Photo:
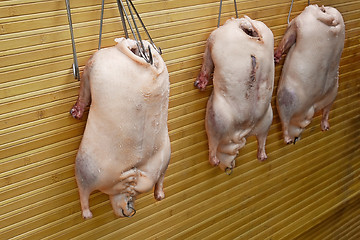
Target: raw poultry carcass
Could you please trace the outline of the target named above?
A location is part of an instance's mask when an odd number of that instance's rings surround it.
[[[288,51],[282,71],[277,94],[277,106],[280,118],[282,123],[283,133],[285,143],[295,143],[306,126],[309,125],[315,113],[322,111],[321,130],[326,131],[330,127],[328,122],[329,112],[337,94],[338,84],[338,72],[340,59],[344,44],[345,30],[344,22],[342,16],[339,11],[334,8],[314,5],[309,5],[301,14],[291,21],[281,42],[275,51],[275,61],[279,62],[282,54]]]
[[[258,142],[258,151],[257,156],[260,161],[268,158],[265,152],[265,143],[273,115],[271,105],[271,101],[274,79],[274,63],[273,59],[274,47],[273,33],[263,22],[253,20],[246,16],[239,19],[230,19],[222,26],[212,32],[207,41],[201,71],[195,83],[198,88],[204,90],[213,72],[213,91],[208,101],[207,106],[205,123],[209,146],[209,160],[211,164],[227,171],[233,169],[235,165],[235,159],[239,150],[245,145],[247,136],[255,135]]]
[[[153,64],[148,63],[139,56],[139,51],[135,40],[120,38],[116,46],[99,50],[90,58],[85,67],[81,82],[79,98],[71,111],[72,117],[81,118],[85,107],[92,101],[83,138],[76,159],[76,178],[79,190],[83,218],[91,218],[92,214],[89,208],[89,196],[92,191],[99,190],[109,195],[114,212],[117,216],[124,217],[135,215],[134,200],[137,195],[151,190],[155,184],[154,195],[157,200],[164,199],[163,185],[164,175],[170,159],[170,143],[167,125],[169,90],[169,75],[164,61],[154,48],[152,48]],[[143,40],[146,50],[150,44]]]

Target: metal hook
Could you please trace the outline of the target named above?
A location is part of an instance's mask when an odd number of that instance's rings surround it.
[[[218,22],[217,27],[219,27],[220,23],[221,14],[222,6],[222,0],[220,0],[220,4],[218,18]],[[234,0],[235,11],[236,17],[237,19],[238,17],[237,5],[236,0]]]
[[[219,27],[220,23],[221,12],[222,6],[222,0],[220,0],[220,4],[218,18],[218,22],[217,27]]]
[[[134,216],[136,213],[136,211],[133,207],[129,206],[127,207],[133,211],[128,215],[125,214],[123,209],[122,208],[122,213],[124,217],[130,218]]]
[[[150,45],[148,45],[149,57],[151,58],[149,59],[150,61],[151,66],[153,63],[153,59],[151,51]]]
[[[131,6],[136,14],[138,19],[143,27],[149,39],[151,44],[157,52],[158,52],[161,56],[162,52],[161,48],[157,48],[153,41],[137,11],[131,0],[126,0],[127,5],[136,30],[137,35],[136,35],[124,6],[121,0],[117,0],[119,10],[124,31],[126,38],[129,38],[127,29],[126,25],[125,16],[135,40],[141,56],[145,59],[148,63],[153,64],[153,58],[149,45],[148,52],[148,56],[147,54],[138,29],[134,16],[130,7]],[[80,81],[80,73],[79,66],[77,58],[76,49],[73,30],[72,23],[71,13],[69,0],[65,0],[69,25],[70,32],[72,44],[73,58],[73,63],[72,65],[74,78]],[[104,7],[104,0],[102,0],[101,9],[100,25],[99,36],[99,40],[98,49],[101,50],[102,29],[103,25]]]
[[[100,23],[99,38],[98,50],[102,49],[101,48],[101,44],[102,32],[103,21],[104,9],[104,1],[106,0],[102,0],[101,12]]]
[[[139,50],[144,59],[148,62],[151,62],[146,54],[144,45],[142,41],[141,36],[139,31],[133,14],[129,3],[129,0],[126,0],[126,4],[127,2],[129,12],[133,21],[134,26],[137,34],[138,35],[138,39],[137,40],[135,33],[134,35],[134,31],[131,25],[129,20],[128,22],[130,27],[133,35],[136,40],[138,42],[140,42],[141,48],[140,47]],[[139,44],[137,43],[138,47],[139,47]],[[125,14],[126,16],[128,15],[126,14]]]
[[[124,217],[128,217],[129,218],[135,215],[136,214],[136,210],[131,206],[130,207],[130,202],[132,202],[132,197],[130,197],[129,200],[128,199],[126,206],[127,204],[127,208],[132,210],[130,214],[128,215],[125,214],[123,209],[121,208],[122,209],[122,213]]]
[[[130,29],[139,50],[140,56],[145,59],[148,63],[153,64],[153,57],[149,46],[148,55],[147,53],[140,34],[133,12],[134,11],[137,17],[149,39],[150,43],[154,48],[161,56],[162,52],[161,48],[157,48],[145,26],[140,16],[131,0],[126,0],[127,8],[128,6],[129,16],[128,14],[122,1],[123,0],[117,0],[118,9],[120,14],[122,24],[125,36],[125,38],[129,38],[126,22],[128,23]],[[102,28],[103,20],[104,4],[104,0],[102,0],[101,18],[100,22],[99,45],[99,50],[101,47],[101,42]],[[132,24],[130,20],[129,14],[131,16]]]
[[[235,8],[236,18],[238,18],[238,16],[237,5],[236,0],[234,0],[234,4]]]
[[[228,175],[231,175],[233,172],[233,167],[228,167],[225,169],[225,173]]]
[[[76,79],[80,81],[80,73],[77,59],[76,48],[75,43],[73,30],[72,23],[71,15],[70,6],[69,0],[65,0],[67,11],[69,26],[71,38],[72,44],[73,57],[73,61],[74,61],[72,66],[73,68],[73,74],[75,78]]]
[[[163,54],[162,53],[161,49],[156,47],[142,20],[134,5],[131,0],[126,0],[127,8],[128,6],[129,16],[125,9],[125,7],[122,1],[121,0],[117,0],[119,10],[126,39],[127,38],[129,38],[128,31],[127,33],[126,21],[128,24],[137,46],[139,50],[140,56],[145,59],[148,63],[152,64],[153,62],[153,57],[150,49],[147,54],[145,47],[142,41],[141,37],[133,12],[134,11],[138,19],[145,31],[148,37],[151,44],[154,48],[159,54]],[[129,15],[131,16],[132,22],[132,24],[130,20]]]
[[[294,0],[292,0],[291,3],[288,15],[287,20],[288,25],[289,25],[289,21],[292,9]]]
[[[287,20],[288,26],[289,24],[290,15],[292,10],[294,0],[292,0],[289,11]],[[308,0],[308,7],[310,4],[310,0]]]
[[[121,7],[122,3],[121,5],[120,0],[117,0],[118,9],[120,14],[122,23],[125,36],[125,38],[129,38],[127,29],[125,20],[123,8]]]
[[[145,26],[145,25],[142,20],[136,9],[131,0],[130,1],[130,3],[140,22],[145,31],[145,32],[147,35],[151,44],[157,52],[161,55],[162,53],[161,47],[157,48],[150,35]]]

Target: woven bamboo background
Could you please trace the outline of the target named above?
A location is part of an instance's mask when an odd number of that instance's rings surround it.
[[[172,147],[172,157],[165,179],[165,199],[159,203],[154,200],[151,192],[141,195],[136,201],[137,214],[131,219],[119,219],[114,217],[107,195],[97,192],[91,195],[90,205],[95,218],[86,221],[82,219],[74,174],[74,161],[87,118],[80,121],[72,119],[68,112],[78,96],[79,83],[72,76],[72,49],[64,0],[2,0],[0,7],[0,239],[216,239],[360,239],[360,35],[360,0],[327,0],[310,2],[336,7],[343,15],[346,26],[346,39],[340,67],[340,86],[338,95],[330,115],[331,130],[325,133],[320,130],[320,116],[316,117],[296,145],[284,145],[278,116],[273,96],[274,119],[267,141],[268,160],[264,162],[256,161],[256,139],[251,137],[237,159],[233,174],[229,176],[207,163],[207,140],[204,128],[205,106],[212,87],[201,93],[192,85],[200,69],[206,38],[216,28],[219,0],[133,0],[156,44],[163,49],[163,57],[170,73],[171,91],[168,123]],[[82,68],[87,60],[97,50],[101,0],[70,1],[79,63]],[[274,33],[276,47],[285,30],[290,0],[238,0],[238,13],[264,22]],[[124,36],[115,0],[106,0],[102,47],[114,45],[113,38]],[[235,15],[233,0],[224,0],[221,24]],[[295,1],[291,17],[298,15],[307,6],[307,1]],[[275,86],[278,81],[282,64],[276,67]]]

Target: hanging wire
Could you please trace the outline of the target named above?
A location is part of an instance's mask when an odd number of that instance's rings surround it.
[[[289,25],[289,21],[292,9],[294,0],[292,0],[291,3],[288,15],[287,20],[288,25]]]
[[[129,38],[127,29],[126,24],[126,23],[124,15],[124,9],[122,7],[122,3],[120,3],[120,0],[117,0],[117,3],[119,11],[121,18],[122,23],[125,36],[125,38]]]
[[[291,3],[288,15],[287,22],[289,26],[291,11],[292,11],[292,9],[294,0],[292,0]],[[308,0],[308,7],[310,4],[310,0]]]
[[[222,0],[220,0],[219,12],[218,17],[218,22],[217,27],[219,27],[220,23],[221,14],[222,6]],[[236,17],[237,19],[238,17],[237,5],[236,0],[234,0],[235,11]]]
[[[222,4],[222,0],[220,0],[219,12],[218,17],[218,22],[217,27],[219,27],[220,23],[221,14]]]
[[[128,14],[122,1],[123,0],[117,0],[118,7],[121,18],[122,23],[124,32],[126,38],[129,38],[129,36],[126,23],[128,24],[133,37],[139,50],[141,57],[145,59],[148,63],[152,64],[153,62],[153,57],[152,55],[150,46],[148,46],[148,53],[147,53],[141,37],[139,29],[136,23],[136,20],[133,13],[133,10],[136,15],[144,30],[149,39],[150,43],[159,54],[163,54],[161,48],[157,48],[153,41],[142,20],[134,5],[131,0],[126,0],[126,2],[128,9],[129,14]],[[101,23],[102,25],[102,20]],[[101,39],[101,34],[100,37]]]
[[[124,4],[120,0],[121,7],[123,11],[133,36],[136,42],[140,54],[147,62],[152,64],[150,61],[150,56],[147,56],[144,45],[143,44],[140,33],[139,32],[133,15],[131,9],[129,5],[128,6],[130,15],[131,15],[134,25],[138,34],[139,35],[136,35],[130,20],[125,8]],[[126,0],[126,1],[128,5],[128,0]],[[151,54],[151,52],[148,53]],[[123,24],[124,26],[124,23]]]
[[[102,31],[103,22],[104,8],[104,1],[106,0],[102,0],[101,13],[100,23],[99,38],[98,50],[102,49],[101,48]]]
[[[131,4],[133,9],[137,16],[148,37],[151,44],[157,51],[161,56],[162,52],[161,47],[157,48],[150,35],[145,26],[145,25],[142,20],[140,16],[132,2],[131,0],[130,3]]]
[[[221,14],[222,8],[222,0],[220,0],[219,12],[218,17],[218,22],[217,27],[219,27],[220,23]],[[236,0],[234,0],[235,13],[236,17],[237,19],[238,17],[237,5]]]
[[[150,56],[147,56],[146,53],[144,45],[138,28],[132,11],[129,2],[129,0],[126,0],[126,4],[127,2],[129,12],[133,21],[134,26],[137,34],[138,36],[139,41],[141,46],[140,52],[144,59],[152,64],[150,58]],[[133,29],[132,32],[135,38],[134,32]],[[151,54],[151,52],[148,53]],[[150,47],[149,50],[150,52]]]
[[[150,43],[154,48],[161,56],[162,52],[161,48],[157,48],[145,26],[140,16],[131,0],[126,0],[127,5],[130,16],[134,25],[134,28],[125,9],[125,7],[122,0],[117,0],[117,3],[120,15],[125,36],[128,40],[129,36],[127,29],[126,22],[127,22],[138,47],[141,57],[145,59],[148,63],[153,64],[153,58],[150,46],[148,46],[148,53],[147,53],[144,45],[141,38],[140,32],[137,25],[133,12],[134,11],[138,19],[145,31],[145,32],[149,39]],[[76,79],[80,80],[80,74],[76,51],[72,22],[71,16],[70,5],[69,0],[65,0],[67,11],[69,25],[72,44],[73,58],[74,63],[73,64],[73,74]],[[104,13],[104,0],[102,0],[101,11],[99,37],[98,49],[101,49],[102,32]]]
[[[72,23],[71,15],[70,6],[69,0],[65,0],[67,11],[69,25],[71,38],[72,43],[73,59],[74,62],[72,66],[73,66],[73,74],[75,78],[75,79],[80,80],[80,75],[78,63],[77,58],[75,43],[73,30]]]
[[[234,4],[235,8],[236,18],[238,18],[238,16],[237,5],[236,0],[234,0]]]

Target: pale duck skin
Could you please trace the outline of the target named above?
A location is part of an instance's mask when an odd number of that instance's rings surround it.
[[[92,214],[89,207],[89,196],[92,191],[99,190],[109,195],[115,215],[121,217],[132,216],[135,212],[134,202],[137,195],[149,191],[154,187],[154,198],[160,200],[165,197],[163,186],[164,175],[170,159],[170,143],[167,124],[169,93],[169,76],[165,63],[159,54],[152,48],[154,64],[149,64],[142,58],[136,55],[137,47],[133,39],[118,38],[116,46],[99,50],[91,57],[86,65],[83,73],[78,101],[70,111],[74,118],[81,118],[85,107],[91,102],[89,113],[85,130],[76,159],[76,169],[75,174],[79,190],[82,214],[85,219],[91,218]],[[146,49],[150,43],[144,41]]]
[[[233,169],[235,165],[235,159],[240,149],[244,147],[247,137],[252,135],[256,136],[258,143],[258,150],[257,157],[260,161],[267,159],[265,148],[266,139],[273,117],[271,103],[274,81],[274,63],[273,59],[274,47],[273,33],[263,22],[253,20],[246,16],[239,19],[229,19],[224,25],[213,31],[207,40],[202,67],[195,84],[200,90],[204,90],[213,72],[213,91],[207,104],[205,124],[209,146],[209,162],[214,166],[219,166],[222,170]]]
[[[341,54],[344,46],[345,32],[345,27],[343,19],[339,11],[334,8],[314,5],[310,5],[298,16],[291,21],[282,40],[275,51],[275,62],[279,62],[282,55],[288,50],[282,71],[277,93],[277,107],[282,124],[284,141],[288,144],[296,142],[300,137],[305,127],[309,125],[314,115],[318,112],[322,111],[321,129],[326,132],[330,127],[328,120],[331,107],[336,97],[338,88],[338,71]]]

